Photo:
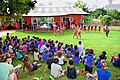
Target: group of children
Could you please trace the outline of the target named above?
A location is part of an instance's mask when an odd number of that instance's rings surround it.
[[[101,30],[101,26],[100,25],[98,26],[87,26],[89,27],[85,26],[84,26],[83,30],[86,31],[86,30],[91,31],[97,31],[97,29],[99,33]]]
[[[92,74],[89,74],[89,78],[91,75],[93,78],[92,71],[93,73],[93,64],[95,64],[97,68],[102,70],[102,68],[105,68],[106,71],[104,72],[107,74],[103,75],[105,73],[101,71],[97,71],[96,74],[98,74],[98,78],[102,75],[103,78],[108,77],[104,80],[109,80],[110,78],[110,73],[108,69],[105,67],[107,66],[106,63],[107,56],[106,55],[106,51],[102,51],[102,52],[103,53],[99,54],[99,58],[95,61],[96,57],[93,49],[86,49],[84,52],[84,46],[80,40],[78,45],[68,44],[67,44],[64,46],[63,42],[55,41],[54,41],[50,39],[48,40],[33,36],[31,39],[30,36],[23,38],[22,39],[22,45],[20,44],[21,40],[16,36],[10,36],[10,35],[8,32],[5,40],[2,40],[2,38],[0,38],[0,61],[3,62],[6,60],[4,59],[8,57],[8,56],[13,58],[17,57],[17,59],[23,62],[25,67],[29,70],[30,74],[31,77],[33,71],[38,69],[41,65],[42,64],[37,64],[41,62],[46,62],[47,68],[50,69],[50,73],[51,73],[50,79],[52,79],[60,77],[66,74],[68,79],[73,79],[77,78],[77,74],[79,74],[83,75],[87,73],[90,73]],[[114,66],[120,67],[119,65],[120,63],[120,55],[119,53],[118,58],[114,57],[112,57],[111,62],[112,62]],[[77,65],[81,63],[83,63],[85,67],[86,68],[81,71],[77,70],[75,66],[73,65],[75,64]],[[33,63],[31,63],[29,62],[30,58],[29,56],[24,55],[24,52],[31,53],[33,53]],[[66,70],[62,70],[62,66],[66,64],[68,61],[69,65],[69,66],[66,67]],[[103,60],[103,64],[101,64],[102,62]],[[103,79],[98,79],[100,80],[102,80]]]
[[[60,32],[60,33],[64,34],[65,27],[64,23],[60,28],[60,25],[59,27],[57,23],[54,23],[53,26],[54,35],[56,36],[56,34]]]

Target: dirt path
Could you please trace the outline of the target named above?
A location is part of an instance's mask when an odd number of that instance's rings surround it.
[[[1,30],[0,33],[0,37],[4,35],[6,35],[6,33],[12,33],[17,31],[15,30]]]

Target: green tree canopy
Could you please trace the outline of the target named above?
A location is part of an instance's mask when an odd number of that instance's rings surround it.
[[[112,18],[113,19],[120,20],[120,11],[116,10],[107,10],[107,15],[111,16]]]
[[[78,1],[74,3],[74,7],[83,9],[84,11],[90,13],[90,11],[86,5],[86,4],[81,1],[78,0]]]
[[[107,14],[107,10],[103,9],[105,8],[99,8],[101,9],[97,9],[91,13],[92,17],[93,15],[95,19],[96,18],[97,19],[101,14],[103,16]]]
[[[28,0],[0,0],[0,16],[7,16],[8,15],[12,17],[13,16],[22,16],[22,14],[26,14],[31,10],[29,9],[33,9],[35,5],[36,1]]]
[[[103,18],[103,25],[105,26],[109,26],[111,24],[112,18],[112,17],[108,15],[104,15]]]

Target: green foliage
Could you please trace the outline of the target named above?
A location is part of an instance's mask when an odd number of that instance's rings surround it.
[[[91,13],[92,17],[93,15],[95,19],[96,18],[97,19],[101,14],[103,16],[107,14],[107,10],[106,10],[103,8],[99,9],[97,9]]]
[[[116,10],[107,10],[107,15],[111,16],[112,18],[113,19],[120,20],[120,11]]]
[[[92,21],[93,17],[91,16],[85,16],[84,19],[84,23],[87,24]]]
[[[104,15],[103,18],[103,25],[106,26],[104,25],[109,26],[111,24],[112,18],[112,17],[108,15]]]
[[[1,0],[0,5],[0,15],[3,16],[7,16],[8,15],[12,17],[18,16],[22,16],[22,14],[26,14],[31,10],[29,9],[33,9],[36,2],[37,1],[27,0],[7,0],[10,1],[6,3],[5,0]],[[7,9],[8,9],[8,10],[7,11]]]
[[[89,11],[88,7],[86,7],[86,4],[79,0],[78,1],[74,3],[74,7],[83,9],[84,11],[90,13],[90,9]]]

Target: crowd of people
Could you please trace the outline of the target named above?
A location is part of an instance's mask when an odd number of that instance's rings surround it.
[[[47,69],[50,69],[50,76],[49,78],[53,80],[53,79],[58,78],[65,75],[70,79],[75,79],[80,75],[87,75],[87,80],[95,80],[95,77],[98,76],[98,80],[110,80],[111,75],[110,71],[107,67],[107,63],[106,62],[107,58],[107,54],[106,51],[102,51],[98,56],[99,58],[96,57],[93,49],[92,48],[88,49],[85,49],[83,44],[80,40],[78,43],[78,45],[68,44],[63,45],[65,44],[62,42],[56,41],[49,39],[49,40],[38,38],[40,37],[34,37],[36,36],[30,37],[30,36],[22,38],[22,40],[21,40],[16,36],[10,36],[10,35],[8,32],[6,38],[4,41],[1,37],[0,40],[0,80],[15,80],[20,77],[19,76],[20,69],[22,65],[20,64],[19,64],[15,67],[13,67],[12,60],[12,59],[16,58],[22,62],[24,63],[23,68],[27,68],[29,70],[30,74],[30,76],[32,76],[32,72],[36,70],[43,65],[39,64],[40,62],[46,63]],[[114,65],[112,66],[120,67],[120,54],[118,54],[118,57],[115,57],[113,55],[110,62]],[[78,70],[74,64],[79,65],[81,62],[84,66],[84,68],[81,72],[79,69]],[[31,62],[28,60],[32,59],[30,56],[24,54],[24,52],[30,53],[34,53],[30,55],[32,55],[33,56],[33,63],[29,63]],[[69,64],[70,65],[66,67],[66,70],[64,70],[63,71],[62,66],[67,64],[68,62]],[[93,75],[93,65],[95,65],[97,69],[95,73]],[[95,60],[96,59],[98,60]]]
[[[79,38],[80,37],[81,39],[81,34],[83,30],[84,32],[87,31],[96,31],[94,32],[98,31],[100,33],[101,32],[101,28],[103,28],[103,32],[107,33],[106,34],[106,37],[108,37],[109,33],[110,32],[109,27],[105,26],[106,27],[101,27],[101,25],[97,26],[88,26],[84,25],[83,27],[74,23],[72,24],[71,24],[70,28],[67,29],[71,29],[73,32],[73,39],[74,37]],[[60,27],[58,24],[59,23],[54,23],[53,26],[53,31],[55,36],[57,35],[55,34],[62,33],[64,34],[65,29],[66,29],[68,28],[64,25],[66,24],[62,24]]]

